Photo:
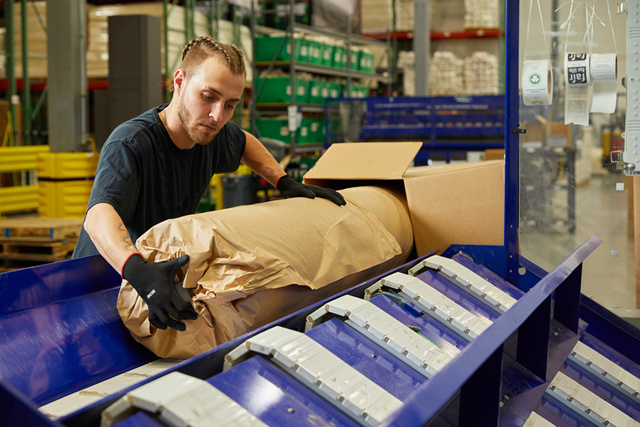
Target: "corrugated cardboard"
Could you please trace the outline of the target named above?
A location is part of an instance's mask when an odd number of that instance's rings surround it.
[[[380,171],[379,181],[381,185],[394,180],[403,182],[411,217],[418,256],[424,255],[434,250],[442,251],[452,244],[502,245],[504,230],[504,164],[502,160],[430,166],[407,169],[422,143],[349,143],[333,144],[311,170],[305,176],[306,183],[338,188],[355,185],[362,179],[370,185]]]

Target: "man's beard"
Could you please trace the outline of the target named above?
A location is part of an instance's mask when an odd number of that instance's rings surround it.
[[[185,106],[184,101],[181,100],[178,104],[178,108],[177,111],[181,124],[189,136],[196,144],[203,145],[207,145],[214,139],[218,132],[213,133],[200,130],[200,127],[193,117],[189,110]],[[196,124],[192,127],[189,126],[192,121]]]

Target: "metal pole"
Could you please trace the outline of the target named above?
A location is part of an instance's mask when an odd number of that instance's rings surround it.
[[[15,63],[14,10],[14,1],[5,1],[6,40],[5,47],[6,57],[7,75],[9,83],[9,101],[11,117],[10,118],[12,137],[13,145],[17,145],[16,136],[17,136],[16,127],[16,116],[17,110],[16,106],[19,102],[19,98],[17,94],[15,71]]]
[[[252,44],[251,48],[252,50],[252,61],[251,65],[252,69],[252,95],[250,101],[250,115],[251,125],[250,129],[252,134],[257,135],[256,119],[257,114],[256,101],[258,93],[257,92],[256,82],[257,74],[255,41],[256,35],[255,31],[256,23],[256,19],[255,2],[252,0],[251,4],[250,27]]]
[[[47,117],[49,133],[49,145],[52,152],[64,152],[85,151],[87,147],[88,112],[87,108],[86,45],[86,0],[69,2],[68,0],[47,0],[47,53],[48,61],[47,70],[48,78]]]
[[[163,0],[163,35],[164,55],[163,59],[165,72],[164,77],[165,85],[165,101],[170,102],[172,94],[169,88],[169,83],[172,79],[172,70],[169,69],[169,30],[168,26],[169,22],[168,16],[169,12],[168,4],[169,0]]]
[[[514,281],[518,276],[519,257],[517,252],[517,248],[519,188],[519,99],[518,91],[519,31],[519,1],[506,1],[506,45],[505,63],[506,74],[505,97],[505,189],[504,240],[506,263],[505,279]]]
[[[414,44],[415,66],[415,96],[429,96],[428,80],[430,49],[430,0],[415,0],[414,6],[415,10],[414,16],[415,16]]]
[[[28,69],[29,53],[28,49],[27,12],[27,0],[21,0],[21,44],[22,52],[23,74],[22,108],[22,117],[24,141],[24,145],[31,145],[31,103],[30,82]]]
[[[295,38],[294,34],[295,20],[295,0],[289,0],[289,40],[291,53],[290,56],[290,89],[291,91],[290,106],[288,110],[288,115],[290,135],[290,150],[292,157],[295,153],[296,135],[298,126],[297,119],[297,111],[295,99],[295,73],[296,75],[295,66]]]

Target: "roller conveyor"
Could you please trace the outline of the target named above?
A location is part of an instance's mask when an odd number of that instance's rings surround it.
[[[198,417],[211,422],[215,395],[220,397],[224,410],[229,409],[240,425],[396,425],[424,425],[426,419],[441,419],[454,425],[476,425],[463,415],[472,413],[481,418],[495,416],[498,425],[594,425],[638,425],[637,385],[640,368],[633,352],[601,335],[596,338],[593,316],[573,331],[552,318],[547,328],[535,314],[555,289],[557,297],[571,270],[567,270],[565,278],[549,285],[552,273],[526,293],[491,273],[483,266],[452,249],[447,260],[461,260],[459,268],[445,260],[425,264],[425,259],[414,261],[330,299],[228,343],[198,357],[179,363],[137,385],[126,387],[58,419],[57,425],[98,425],[101,414],[110,425],[201,425]],[[185,375],[198,385],[197,392],[190,390],[148,404],[135,393],[177,372]],[[539,339],[530,334],[546,327],[546,368],[540,372],[530,356],[537,351],[525,351],[528,345]],[[504,313],[479,293],[467,290],[456,277],[472,278],[477,287],[497,301],[516,300]],[[485,369],[498,375],[484,374],[476,392],[471,391],[472,378]],[[535,328],[526,329],[526,318],[536,318]],[[423,415],[432,405],[440,405],[433,415]],[[500,354],[499,365],[490,365],[494,355]],[[131,404],[124,412],[117,405]],[[480,285],[477,276],[488,282]],[[444,265],[454,275],[442,271]],[[424,419],[416,422],[415,413]],[[581,398],[567,399],[577,393]],[[631,339],[631,348],[639,344]],[[480,262],[483,258],[471,253]]]

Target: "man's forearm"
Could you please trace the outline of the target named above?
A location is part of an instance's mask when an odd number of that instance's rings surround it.
[[[102,203],[93,206],[87,213],[84,226],[85,229],[91,238],[98,251],[113,268],[120,273],[124,264],[130,255],[137,250],[121,218],[112,206],[108,204]]]
[[[279,179],[286,174],[280,165],[271,154],[257,138],[249,133],[245,132],[246,136],[246,144],[245,151],[242,157],[242,162],[275,187]]]

